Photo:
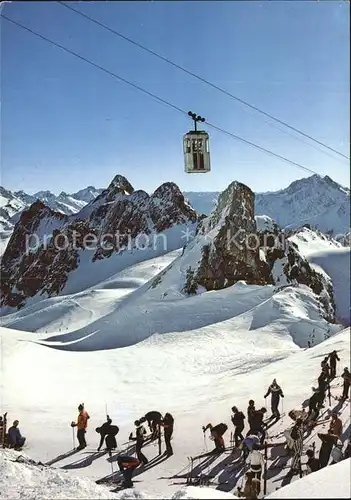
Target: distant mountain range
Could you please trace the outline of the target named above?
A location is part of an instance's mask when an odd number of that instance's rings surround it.
[[[293,229],[308,224],[312,227],[330,235],[345,234],[350,230],[350,190],[338,184],[328,176],[322,177],[317,175],[297,180],[284,189],[273,192],[256,193],[255,200],[255,215],[266,215],[272,218],[280,227]],[[195,210],[201,213],[210,213],[216,202],[219,192],[188,192],[184,194],[188,199]]]
[[[333,181],[329,176],[313,175],[310,177],[297,180],[284,189],[273,192],[256,193],[255,200],[255,214],[268,216],[275,220],[280,227],[293,229],[307,224],[323,232],[334,236],[347,233],[350,229],[350,190]],[[48,191],[40,191],[31,196],[23,191],[12,192],[0,186],[0,241],[2,248],[0,246],[0,255],[2,254],[15,225],[23,210],[27,208],[38,199],[53,211],[69,215],[76,214],[83,208],[102,193],[105,189],[89,186],[74,193],[61,192],[58,196]],[[183,192],[184,195],[195,210],[199,213],[209,214],[215,206],[220,192]]]

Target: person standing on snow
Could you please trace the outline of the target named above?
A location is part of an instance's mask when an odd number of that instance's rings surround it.
[[[330,379],[331,373],[330,367],[328,363],[328,355],[321,363],[322,372],[321,372],[324,376],[325,380],[327,381]]]
[[[79,450],[84,449],[87,445],[85,438],[86,428],[87,428],[88,420],[90,417],[86,410],[84,408],[84,403],[78,406],[78,408],[79,414],[77,419],[77,423],[73,422],[71,422],[71,427],[77,427],[77,437],[79,445],[76,450]]]
[[[166,452],[165,452],[168,457],[172,455],[173,455],[173,450],[171,444],[171,440],[173,432],[174,424],[174,420],[173,416],[169,413],[166,413],[160,425],[164,427],[164,437],[166,448]]]
[[[266,398],[270,393],[271,395],[271,404],[272,416],[277,418],[278,420],[280,417],[280,413],[278,408],[280,399],[280,397],[284,397],[281,387],[277,384],[276,379],[274,379],[272,383],[269,387],[264,397],[266,400]]]
[[[145,457],[141,451],[142,448],[144,443],[144,435],[146,434],[146,430],[139,420],[137,420],[133,423],[136,427],[136,437],[134,438],[132,433],[130,433],[129,440],[137,441],[136,442],[136,452],[138,460],[145,465],[148,463],[148,459]]]
[[[343,379],[343,392],[341,398],[342,399],[346,400],[349,396],[348,394],[351,383],[351,375],[347,367],[345,367],[342,375],[341,376]]]
[[[315,391],[309,400],[309,409],[307,417],[307,419],[316,420],[318,417],[319,413],[318,404],[320,403],[320,399],[321,399],[319,391]]]
[[[339,439],[336,444],[334,446],[331,452],[331,456],[332,460],[331,464],[335,464],[343,460],[344,458],[343,451],[342,453],[343,444]]]
[[[254,443],[253,448],[248,457],[246,461],[250,466],[250,470],[260,482],[261,479],[262,471],[262,469],[264,466],[264,459],[262,454],[260,450],[260,445]]]
[[[249,434],[252,427],[253,415],[256,410],[255,409],[255,403],[253,400],[249,400],[249,405],[247,409],[247,414],[249,426],[249,430],[248,434]]]
[[[259,410],[257,410],[253,412],[251,417],[252,419],[251,429],[250,429],[249,433],[253,433],[252,432],[261,434],[261,441],[260,439],[261,444],[263,444],[266,434],[264,427],[263,419],[266,412],[266,408],[263,407]]]
[[[336,362],[340,360],[337,354],[337,352],[335,349],[333,352],[329,354],[330,368],[330,378],[332,379],[336,377]]]
[[[319,466],[319,461],[316,457],[315,459],[315,453],[313,449],[308,449],[306,452],[308,459],[306,463],[307,470],[307,474],[318,471],[320,467]]]
[[[240,412],[236,406],[233,406],[232,408],[233,416],[232,414],[231,420],[235,428],[234,435],[235,443],[235,447],[238,447],[240,443],[239,442],[239,437],[242,442],[244,439],[242,433],[244,429],[244,424],[245,416],[241,410]]]
[[[316,435],[321,439],[322,443],[319,454],[320,469],[326,467],[328,464],[331,453],[333,447],[341,437],[342,431],[342,421],[338,416],[337,412],[333,412],[329,428],[327,434],[323,433],[319,433]]]
[[[238,487],[237,497],[242,497],[253,500],[258,498],[261,489],[260,486],[260,481],[256,478],[254,478],[254,473],[250,471],[248,471],[245,475],[245,485],[242,492],[240,487]]]
[[[290,437],[294,441],[293,448],[293,454],[294,452],[291,469],[292,474],[299,473],[301,465],[301,457],[303,449],[303,421],[301,418],[297,418],[296,422],[291,431]]]
[[[244,460],[246,460],[246,459],[248,455],[253,449],[254,445],[258,445],[260,444],[260,440],[256,433],[252,432],[252,433],[246,436],[241,445],[242,447]]]

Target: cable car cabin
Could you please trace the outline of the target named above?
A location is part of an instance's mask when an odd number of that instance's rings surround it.
[[[205,131],[190,131],[184,135],[183,141],[184,151],[185,173],[205,173],[211,170],[210,165],[209,136]]]

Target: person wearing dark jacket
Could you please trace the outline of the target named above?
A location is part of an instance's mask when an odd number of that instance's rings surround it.
[[[319,464],[319,460],[315,457],[315,454],[313,450],[312,449],[308,449],[306,452],[308,459],[306,463],[308,473],[310,473],[318,471],[320,468]]]
[[[309,411],[307,417],[308,418],[309,418],[317,413],[317,417],[318,417],[319,411],[318,406],[320,402],[321,397],[319,391],[317,391],[313,393],[309,400]]]
[[[211,438],[212,438],[215,444],[215,450],[213,451],[217,451],[221,452],[225,450],[225,445],[224,441],[223,436],[227,429],[228,428],[226,424],[222,423],[218,424],[214,426],[210,423],[205,426],[207,427],[203,426],[203,432],[205,433],[207,429],[210,429],[211,434]]]
[[[257,410],[253,412],[252,417],[252,422],[251,427],[249,433],[255,433],[259,432],[261,435],[261,440],[260,438],[261,445],[263,444],[266,434],[264,428],[263,419],[267,409],[262,407],[260,410]]]
[[[336,362],[340,360],[337,354],[337,351],[335,350],[329,355],[330,367],[330,378],[332,378],[332,379],[336,377]]]
[[[253,400],[250,400],[249,403],[249,405],[247,409],[247,415],[248,419],[249,427],[251,430],[252,425],[253,415],[255,411],[255,404]],[[249,429],[249,433],[248,433],[249,435],[250,431]]]
[[[126,488],[133,488],[132,476],[135,469],[140,465],[140,461],[136,458],[132,456],[124,455],[119,455],[117,458],[117,462],[120,470],[123,475],[124,479],[122,486]]]
[[[133,423],[136,427],[136,438],[135,436],[134,438],[132,433],[130,434],[129,439],[130,440],[136,441],[136,452],[138,460],[144,464],[145,466],[148,462],[148,459],[145,457],[141,451],[142,448],[144,443],[144,436],[146,433],[146,431],[143,425],[142,426],[140,422],[141,421],[137,420]]]
[[[15,420],[12,425],[8,430],[7,441],[9,445],[10,448],[14,448],[16,450],[20,450],[23,446],[26,440],[26,438],[22,436],[20,431],[18,427],[20,421],[16,420]]]
[[[173,450],[171,444],[171,440],[173,432],[174,426],[174,420],[173,416],[169,413],[166,413],[160,425],[163,426],[164,430],[164,436],[166,448],[166,455],[169,456],[173,455]]]
[[[233,406],[232,409],[233,414],[231,418],[231,420],[235,428],[234,434],[235,446],[236,447],[238,447],[240,443],[239,442],[239,437],[242,442],[244,439],[242,432],[244,429],[244,422],[245,416],[241,410],[240,412],[236,406]]]
[[[321,372],[324,376],[325,380],[327,381],[329,380],[331,375],[331,371],[328,362],[328,357],[327,357],[322,361],[321,366],[322,369]]]
[[[272,383],[269,387],[266,394],[265,394],[264,398],[271,394],[271,404],[272,416],[277,418],[278,420],[280,417],[280,413],[278,408],[280,399],[280,397],[284,397],[281,387],[277,384],[276,379],[274,379]]]
[[[318,378],[318,388],[319,398],[319,402],[318,404],[319,408],[323,407],[324,399],[325,399],[325,395],[328,385],[328,383],[325,377],[325,375],[322,371]]]
[[[152,432],[151,440],[153,440],[157,439],[162,418],[162,414],[160,412],[156,411],[149,411],[149,412],[145,414],[145,418],[148,424],[151,434]]]
[[[112,425],[112,420],[107,415],[107,421],[100,427],[96,428],[96,432],[100,434],[101,436],[100,442],[97,451],[101,451],[100,450],[103,444],[105,438],[106,438],[105,442],[107,450],[112,450],[117,448],[117,443],[115,437],[119,431],[118,426]]]
[[[341,376],[343,379],[343,391],[341,399],[346,399],[349,397],[348,392],[349,394],[349,390],[351,383],[351,375],[347,367],[345,367],[342,375]]]

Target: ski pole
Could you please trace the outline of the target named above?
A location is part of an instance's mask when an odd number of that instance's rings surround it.
[[[74,428],[72,425],[72,435],[73,445],[73,449],[75,449],[75,437],[74,432]]]

